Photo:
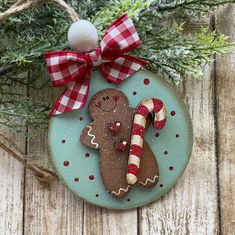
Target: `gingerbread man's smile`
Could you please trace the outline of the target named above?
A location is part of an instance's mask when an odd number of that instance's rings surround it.
[[[112,96],[111,100],[109,96],[106,96],[102,98],[102,101],[98,101],[96,104],[96,107],[99,107],[102,111],[107,112],[112,112],[116,108],[118,100],[119,100],[119,96]]]

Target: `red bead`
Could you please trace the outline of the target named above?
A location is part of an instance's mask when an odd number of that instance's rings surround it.
[[[79,178],[74,178],[74,181],[77,182],[79,181]]]
[[[161,134],[157,133],[156,132],[155,137],[159,137],[160,135]]]
[[[144,84],[147,85],[150,83],[150,80],[147,78],[144,79]]]
[[[63,165],[67,167],[67,165],[68,167],[70,163],[68,161],[64,161]]]
[[[90,175],[89,178],[90,180],[94,180],[95,176],[94,178],[94,175]]]

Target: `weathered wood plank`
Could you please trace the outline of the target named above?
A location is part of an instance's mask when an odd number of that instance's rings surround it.
[[[102,209],[96,206],[90,205],[91,204],[84,203],[84,221],[83,234],[86,235],[99,235],[103,234],[102,219]]]
[[[1,178],[0,187],[1,189],[0,194],[0,234],[5,235],[10,235],[8,234],[15,235],[22,234],[23,224],[23,199],[24,191],[23,193],[24,187],[24,168],[18,161],[13,158],[7,153],[0,149],[0,180]],[[19,138],[17,142],[22,149],[24,149],[24,141],[19,141]],[[9,132],[5,130],[3,134],[9,136]],[[4,129],[1,126],[1,132],[2,134]]]
[[[103,209],[102,212],[102,220],[103,234],[106,235],[114,235],[112,234],[119,235],[124,235],[122,234],[129,235],[133,235],[137,234],[138,227],[137,226],[138,219],[137,218],[137,210],[135,209],[127,211],[116,211]]]
[[[192,119],[194,131],[194,144],[193,151],[190,162],[183,176],[172,190],[168,194],[158,201],[140,209],[140,233],[145,235],[150,234],[190,234],[194,235],[199,234],[217,234],[219,229],[217,206],[217,189],[216,168],[214,119],[213,98],[213,78],[211,70],[208,66],[204,76],[205,77],[200,79],[188,78],[184,83],[181,92],[189,108]]]
[[[221,230],[223,234],[228,235],[235,234],[235,162],[235,137],[234,133],[235,127],[235,57],[235,50],[233,52],[222,57],[217,57],[217,84],[216,88],[217,94],[217,106],[218,128],[218,140],[219,174],[221,209]],[[222,8],[216,13],[216,28],[220,31],[230,36],[231,40],[235,40],[235,5],[229,5]]]
[[[27,171],[26,177],[25,206],[25,214],[24,221],[25,219],[24,234],[32,234],[39,235],[43,234],[54,235],[70,235],[75,234],[77,235],[82,234],[83,222],[83,203],[65,188],[61,183],[56,180],[49,187],[42,186],[31,172]]]
[[[0,187],[0,234],[7,235],[21,235],[23,231],[23,217],[24,195],[24,178],[25,170],[24,166],[11,156],[0,148],[0,180],[1,178]],[[11,130],[1,125],[0,126],[0,131],[3,136],[9,138],[14,141],[20,151],[25,152],[25,138],[23,134],[16,133],[11,128]],[[21,94],[25,95],[25,89],[16,85],[12,86],[12,90],[18,90]]]
[[[117,211],[105,209],[102,209],[91,205],[85,204],[84,207],[84,235],[114,235],[112,234],[119,235],[133,235],[138,234],[137,231],[138,227],[137,226],[137,211],[136,209],[127,211]]]

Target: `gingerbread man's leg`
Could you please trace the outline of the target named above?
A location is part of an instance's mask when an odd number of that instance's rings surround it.
[[[128,153],[127,151],[123,152],[121,152],[117,154],[117,151],[114,147],[113,149],[105,150],[100,149],[99,165],[100,163],[100,171],[102,178],[102,179],[107,190],[112,196],[118,199],[122,199],[123,198],[128,194],[131,189],[131,185],[128,185],[127,181],[126,180],[126,173],[127,163]]]
[[[147,188],[151,188],[155,186],[157,184],[159,176],[159,173],[157,161],[154,154],[146,141],[144,141],[143,146],[143,152],[141,160],[141,164],[139,170],[137,184],[139,186]]]

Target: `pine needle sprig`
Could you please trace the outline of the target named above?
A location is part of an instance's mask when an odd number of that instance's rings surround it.
[[[35,130],[40,129],[44,129],[48,128],[48,122],[49,118],[48,113],[50,108],[47,104],[40,102],[41,103],[35,102],[34,103],[32,100],[18,101],[13,100],[15,101],[11,103],[9,102],[0,104],[0,125],[2,125],[13,129],[17,132],[24,132],[24,127],[27,126],[34,129]]]
[[[185,19],[195,17],[197,18],[213,12],[218,6],[224,5],[230,3],[235,3],[235,0],[183,0],[158,0],[160,1],[156,1],[150,6],[150,11],[155,12],[160,12],[161,16],[164,17],[169,17],[169,15],[174,16],[178,18],[178,20],[181,18]]]
[[[200,32],[196,36],[190,35],[185,35],[182,33],[183,29],[182,24],[181,26],[175,26],[173,30],[166,30],[170,33],[165,33],[160,30],[154,35],[144,42],[140,48],[134,51],[134,54],[151,61],[149,69],[156,73],[161,72],[169,81],[175,85],[179,83],[184,75],[192,75],[197,77],[203,74],[203,66],[212,62],[212,53],[222,54],[228,52],[235,47],[235,43],[228,41],[228,37],[224,35],[209,31],[208,28],[201,28]]]

